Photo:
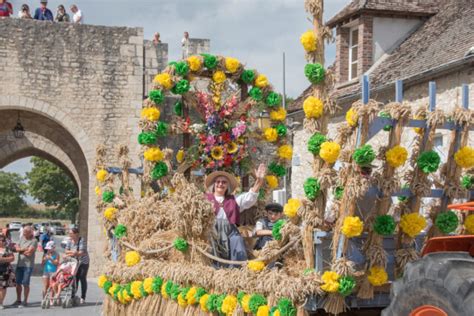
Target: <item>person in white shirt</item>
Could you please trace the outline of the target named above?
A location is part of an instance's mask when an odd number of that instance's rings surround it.
[[[181,42],[182,42],[182,51],[183,59],[187,58],[189,54],[189,34],[186,30],[184,33],[184,36]]]
[[[31,17],[29,6],[27,4],[23,4],[21,7],[21,9],[18,14],[18,17],[22,19],[32,19],[32,15]]]
[[[75,5],[72,5],[70,8],[70,9],[73,14],[73,23],[78,24],[83,24],[84,22],[84,17],[81,10]]]

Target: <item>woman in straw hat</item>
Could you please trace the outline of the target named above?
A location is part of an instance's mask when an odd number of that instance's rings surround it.
[[[232,174],[222,171],[217,171],[213,172],[206,177],[205,184],[208,189],[207,197],[213,204],[216,217],[216,221],[212,238],[211,238],[213,254],[221,258],[234,261],[243,261],[247,260],[247,255],[244,241],[237,228],[239,221],[240,213],[253,206],[257,202],[259,191],[264,182],[266,171],[266,166],[261,163],[256,171],[256,180],[254,185],[249,192],[243,193],[236,197],[232,194],[239,185],[238,181]]]

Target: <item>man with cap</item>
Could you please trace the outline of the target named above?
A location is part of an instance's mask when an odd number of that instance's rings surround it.
[[[40,8],[38,8],[35,10],[34,19],[36,20],[49,21],[53,21],[54,19],[53,14],[47,7],[48,0],[41,0],[40,3]]]
[[[261,250],[269,240],[270,241],[273,239],[272,234],[272,230],[273,226],[278,220],[282,218],[283,214],[283,208],[281,204],[275,203],[271,203],[266,205],[265,209],[266,211],[266,217],[258,220],[256,224],[255,231],[255,235],[258,239],[254,249]]]

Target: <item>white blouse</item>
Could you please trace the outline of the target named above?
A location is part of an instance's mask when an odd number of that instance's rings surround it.
[[[236,202],[239,207],[240,213],[247,209],[251,208],[257,201],[258,197],[258,193],[255,193],[251,191],[247,192],[246,192],[239,195],[235,198]],[[219,211],[216,217],[218,219],[227,219],[227,217],[223,208],[224,207],[220,207]],[[224,200],[224,196],[215,196],[215,198],[221,205]]]

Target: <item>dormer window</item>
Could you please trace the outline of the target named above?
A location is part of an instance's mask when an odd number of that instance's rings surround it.
[[[358,26],[355,27],[350,29],[349,34],[349,57],[348,59],[349,63],[348,67],[349,73],[348,81],[354,79],[358,77],[358,43],[359,33]]]

